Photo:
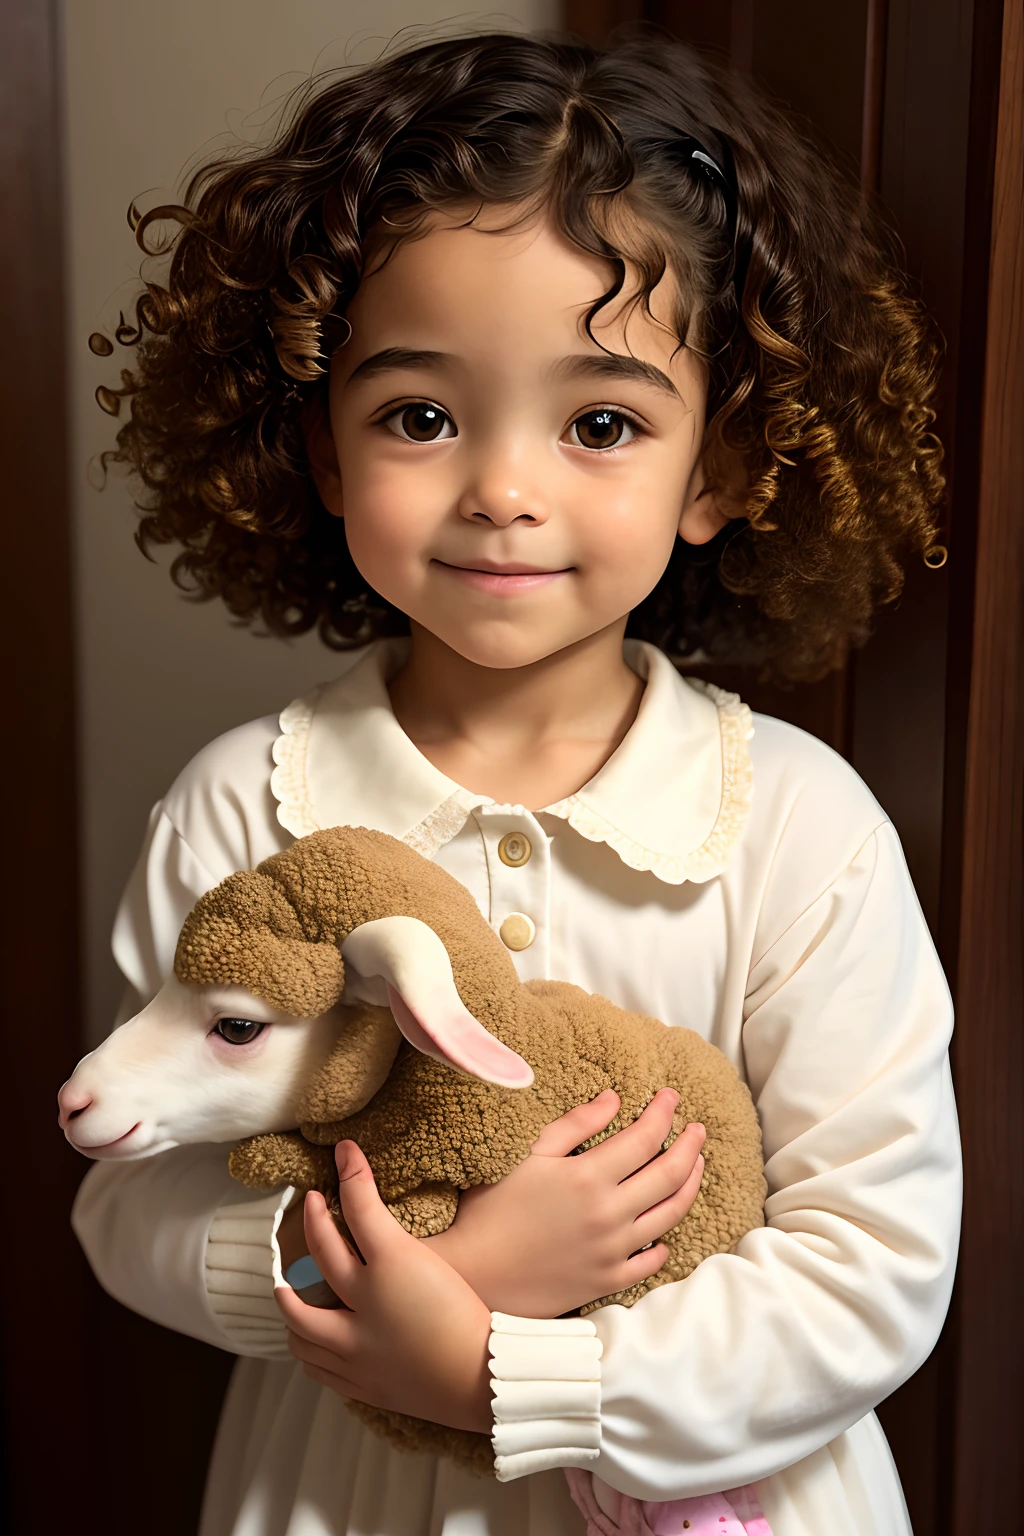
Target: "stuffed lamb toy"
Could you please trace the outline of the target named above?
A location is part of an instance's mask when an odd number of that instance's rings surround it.
[[[706,1125],[703,1181],[687,1217],[667,1235],[668,1259],[652,1278],[591,1303],[631,1305],[650,1288],[685,1279],[706,1256],[728,1250],[748,1231],[763,1224],[765,1190],[759,1124],[748,1090],[724,1055],[697,1034],[624,1009],[568,983],[519,980],[509,954],[461,883],[402,843],[374,830],[340,827],[314,833],[251,870],[232,875],[198,901],[182,927],[172,976],[150,1003],[81,1062],[61,1093],[62,1122],[73,1145],[93,1158],[140,1158],[186,1143],[236,1141],[228,1159],[232,1175],[247,1187],[318,1189],[339,1216],[333,1148],[340,1139],[353,1139],[366,1154],[383,1199],[402,1226],[419,1237],[444,1231],[454,1218],[460,1190],[499,1180],[522,1160],[545,1125],[611,1087],[621,1097],[620,1113],[596,1141],[632,1122],[663,1086],[681,1095],[667,1144],[691,1121]],[[487,1438],[351,1402],[350,1408],[373,1429],[407,1450],[430,1450],[486,1474],[494,1461]]]

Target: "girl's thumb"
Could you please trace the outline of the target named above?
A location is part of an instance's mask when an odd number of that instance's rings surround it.
[[[375,1239],[390,1235],[398,1225],[381,1200],[370,1168],[365,1156],[356,1143],[348,1141],[337,1144],[335,1160],[339,1176],[339,1200],[345,1220],[364,1258],[373,1247]]]

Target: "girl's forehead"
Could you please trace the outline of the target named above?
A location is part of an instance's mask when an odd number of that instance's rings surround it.
[[[678,287],[669,270],[645,303],[640,300],[638,275],[627,261],[623,289],[591,318],[592,339],[587,335],[586,318],[596,302],[614,285],[614,264],[577,247],[544,216],[515,220],[508,209],[487,209],[470,223],[458,215],[435,215],[424,231],[386,248],[381,240],[370,247],[367,275],[346,311],[353,334],[338,356],[355,368],[362,356],[386,346],[434,346],[447,338],[484,339],[492,347],[505,338],[520,349],[559,352],[604,347],[646,358],[663,366],[680,350],[675,325]]]

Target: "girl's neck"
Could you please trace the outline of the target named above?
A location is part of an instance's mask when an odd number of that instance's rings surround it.
[[[485,668],[465,659],[423,628],[413,625],[409,661],[391,681],[389,691],[396,719],[421,753],[448,777],[468,789],[499,801],[539,808],[571,794],[589,780],[616,749],[636,717],[644,685],[622,660],[624,620],[605,630],[526,667],[507,669]]]

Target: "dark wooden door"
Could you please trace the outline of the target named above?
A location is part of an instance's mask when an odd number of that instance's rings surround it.
[[[599,44],[613,27],[642,20],[725,54],[815,124],[888,209],[905,245],[907,264],[947,341],[938,430],[946,446],[951,486],[945,536],[951,559],[941,571],[912,566],[901,602],[880,617],[874,639],[839,673],[807,688],[772,689],[738,670],[713,674],[758,708],[811,730],[850,758],[894,820],[956,997],[959,1025],[953,1053],[967,1173],[964,1235],[956,1294],[944,1335],[928,1363],[879,1410],[901,1472],[917,1536],[957,1529],[1024,1529],[1024,1418],[1021,1407],[1024,1343],[1019,1297],[1024,1251],[1024,690],[1024,335],[1024,237],[1024,90],[1020,0],[966,0],[664,0],[566,0],[565,23],[574,34]]]
[[[231,1357],[149,1323],[114,1303],[92,1279],[68,1223],[70,1204],[86,1166],[56,1131],[55,1089],[81,1054],[77,878],[77,804],[72,553],[64,361],[69,341],[63,295],[62,96],[59,0],[2,0],[0,17],[0,440],[3,552],[0,562],[0,647],[4,677],[3,886],[0,920],[0,1016],[4,1026],[5,1261],[0,1265],[3,1393],[0,1458],[0,1525],[19,1536],[44,1536],[72,1528],[86,1536],[144,1530],[148,1536],[188,1536],[196,1527],[203,1480]]]

